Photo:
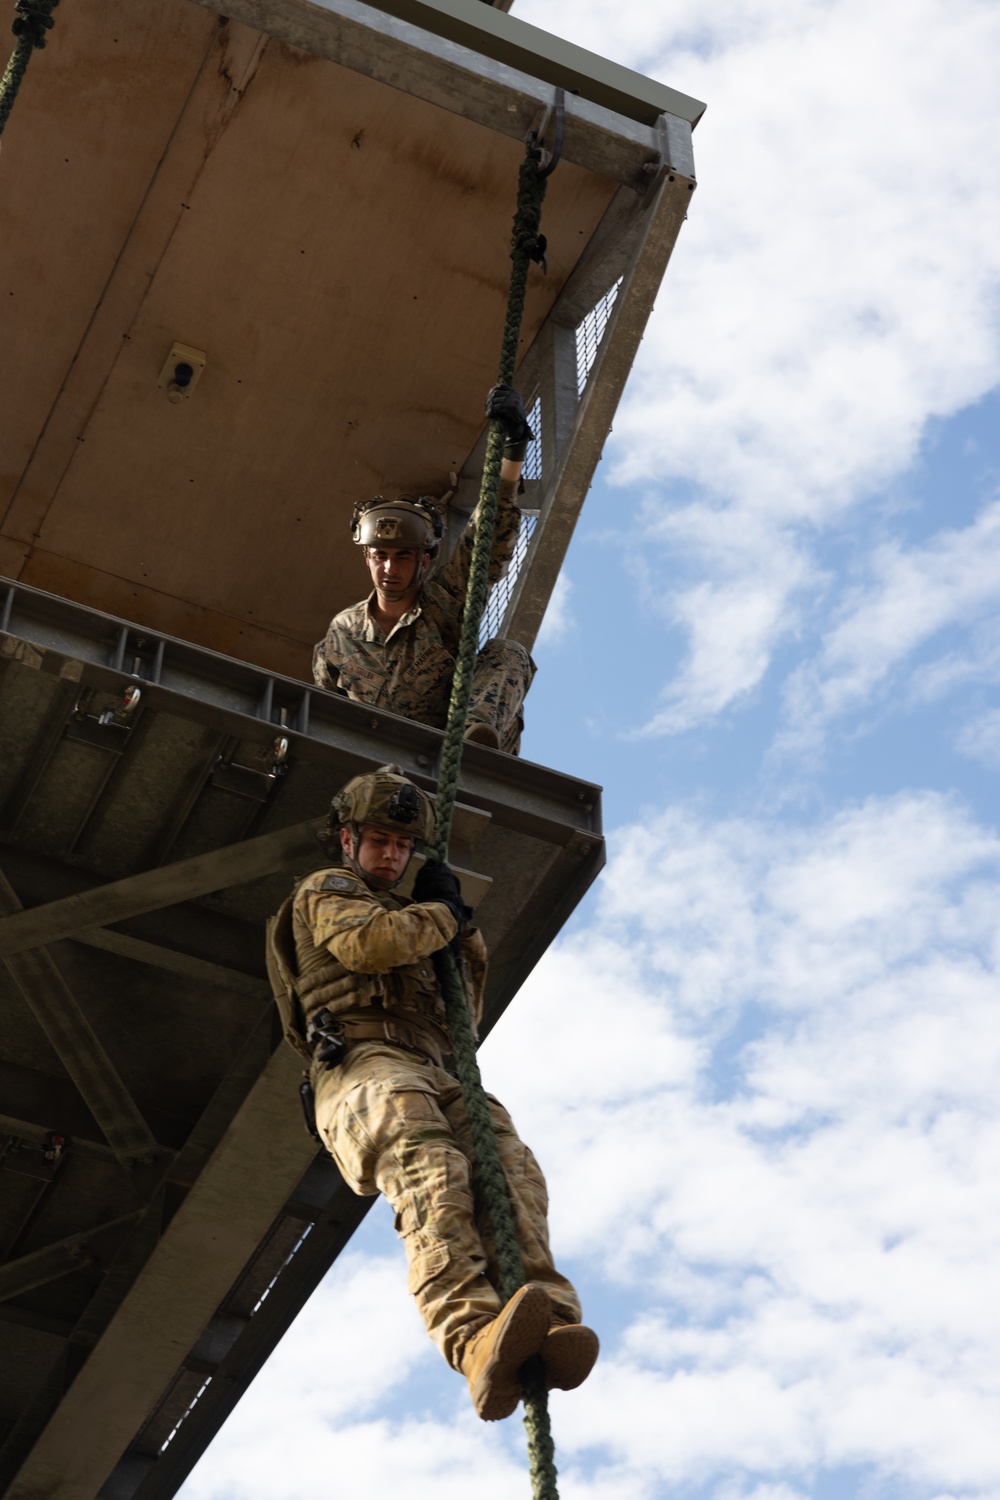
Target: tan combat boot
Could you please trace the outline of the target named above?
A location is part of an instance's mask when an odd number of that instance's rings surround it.
[[[495,1318],[472,1337],[463,1352],[461,1363],[462,1373],[466,1376],[475,1410],[482,1420],[491,1421],[505,1418],[514,1411],[522,1395],[518,1374],[521,1365],[541,1348],[550,1328],[552,1309],[546,1292],[542,1287],[530,1284],[521,1288]]]
[[[582,1384],[593,1368],[599,1353],[599,1339],[594,1331],[581,1324],[556,1324],[550,1330],[539,1351],[544,1365],[548,1389],[572,1390]]]

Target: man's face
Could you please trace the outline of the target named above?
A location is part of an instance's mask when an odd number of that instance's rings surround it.
[[[412,837],[371,825],[362,825],[357,851],[352,855],[353,838],[349,828],[341,828],[341,840],[345,853],[355,858],[361,871],[389,884],[394,884],[403,877],[415,844]]]
[[[429,564],[429,555],[419,549],[369,546],[366,550],[366,560],[373,583],[378,593],[388,599],[397,601],[416,591],[423,579]]]

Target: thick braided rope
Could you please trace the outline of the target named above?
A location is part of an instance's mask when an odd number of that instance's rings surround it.
[[[15,8],[18,13],[11,28],[17,40],[0,82],[0,136],[4,131],[33,50],[46,46],[46,32],[55,25],[51,13],[60,0],[17,0]]]
[[[441,756],[437,801],[436,857],[445,859],[458,786],[460,762],[478,644],[479,626],[489,593],[488,570],[498,512],[498,500],[504,437],[500,423],[491,421],[475,525],[475,538],[458,655]],[[528,266],[538,243],[540,217],[546,184],[537,160],[528,154],[521,165],[512,235],[512,268],[498,372],[498,384],[513,385],[527,284]]]
[[[524,1284],[525,1279],[509,1193],[482,1084],[464,989],[453,953],[445,948],[436,958],[456,1066],[462,1088],[476,1160],[477,1182],[490,1218],[505,1302]],[[498,498],[504,438],[500,425],[494,420],[489,430],[459,651],[443,745],[437,795],[436,857],[445,860],[458,788],[461,757],[481,620],[488,594],[488,569],[498,511]],[[513,384],[527,282],[528,265],[537,247],[541,207],[546,185],[537,160],[529,154],[522,162],[512,236],[512,271],[497,383]],[[543,1365],[537,1355],[525,1369],[524,1400],[533,1500],[559,1500]]]

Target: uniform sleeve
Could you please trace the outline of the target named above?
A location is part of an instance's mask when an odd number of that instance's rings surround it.
[[[340,612],[331,621],[324,639],[313,648],[313,677],[318,686],[328,691],[337,691],[346,695],[349,689],[341,684],[341,668],[358,655],[357,641],[363,638],[367,621],[367,599],[358,604]]]
[[[313,678],[317,686],[328,691],[337,691],[339,687],[339,676],[335,666],[332,666],[327,657],[325,649],[328,637],[314,646],[312,665]]]
[[[439,902],[413,904],[400,911],[388,912],[373,898],[346,896],[320,890],[309,890],[300,895],[301,909],[317,946],[324,947],[349,970],[361,973],[385,973],[394,968],[414,962],[444,947],[455,935],[457,924],[449,908]]]
[[[488,580],[491,585],[498,580],[509,563],[513,554],[521,519],[521,511],[515,502],[518,488],[518,481],[501,481],[498,500],[498,516],[489,565]],[[463,602],[468,583],[478,508],[469,521],[451,556],[440,572],[434,575],[434,582],[455,598]]]

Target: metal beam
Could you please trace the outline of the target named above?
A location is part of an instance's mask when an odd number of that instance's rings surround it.
[[[326,821],[316,818],[250,840],[80,892],[39,907],[14,911],[0,920],[0,956],[18,954],[95,927],[101,927],[232,886],[243,884],[292,866],[306,854],[316,854],[315,834]]]
[[[118,1073],[47,951],[42,947],[38,952],[13,954],[4,960],[11,976],[35,1016],[122,1165],[128,1169],[151,1162],[158,1146]],[[15,920],[24,914],[19,899],[4,874],[0,870],[0,912],[11,913],[1,921]]]
[[[546,498],[533,545],[530,566],[523,569],[516,582],[504,627],[507,634],[531,649],[539,629],[638,348],[690,199],[691,180],[667,173],[646,210],[644,228],[631,265],[620,290],[575,417],[555,481],[546,486]]]
[[[622,185],[618,190],[584,251],[562,289],[550,316],[575,328],[581,323],[611,288],[627,274],[633,261],[647,220],[642,195]]]
[[[601,105],[626,117],[653,124],[659,115],[668,112],[695,123],[705,111],[705,105],[661,83],[519,19],[472,0],[380,0],[377,8],[420,27],[436,36],[457,43]]]
[[[151,645],[164,644],[157,680],[142,679],[147,707],[246,739],[258,736],[263,748],[280,728],[292,742],[289,759],[322,763],[331,788],[360,770],[383,765],[388,749],[406,774],[433,789],[433,771],[443,740],[442,732],[337,694],[325,692],[197,646],[143,630]],[[18,583],[10,585],[10,634],[0,634],[0,653],[22,670],[34,670],[119,696],[138,679],[108,664],[108,629],[124,622],[82,605]],[[591,811],[599,802],[599,789],[582,779],[471,744],[463,752],[462,798],[491,813],[497,823],[564,843],[576,828],[597,832]],[[261,705],[270,699],[300,704],[292,724],[261,718]],[[82,921],[80,926],[104,925],[116,917]]]
[[[151,1255],[142,1275],[133,1285],[6,1491],[6,1500],[92,1500],[175,1374],[180,1360],[192,1348],[307,1168],[316,1148],[303,1130],[296,1097],[300,1064],[284,1046],[271,1059]],[[94,1410],[102,1412],[101,1423],[94,1422]]]
[[[295,0],[197,0],[202,5],[312,53],[471,120],[515,140],[522,140],[552,100],[554,85],[566,89],[563,159],[618,181],[638,185],[644,169],[659,154],[656,119],[665,109],[691,128],[705,106],[571,45],[477,0],[459,0],[460,24],[451,36],[451,18],[433,4],[407,0],[375,8],[358,0],[324,0],[322,5]],[[571,79],[580,72],[567,63],[569,54],[590,64],[595,74],[639,87],[644,97],[637,107],[618,108],[629,101],[628,88],[586,87],[578,87]],[[494,43],[490,28],[498,23],[504,35]]]
[[[46,1148],[50,1131],[36,1123],[8,1113],[0,1113],[0,1133],[18,1137],[29,1143],[40,1152]],[[114,1154],[104,1141],[91,1140],[77,1133],[73,1133],[73,1151],[75,1155],[85,1155],[103,1161],[112,1161]]]
[[[226,990],[243,994],[258,1000],[269,1000],[272,993],[267,982],[252,975],[151,942],[103,928],[75,932],[74,941],[190,979],[200,984],[214,985]]]
[[[165,1196],[184,1192],[195,1183],[208,1158],[219,1144],[271,1055],[272,1014],[264,1012],[173,1163],[167,1179],[153,1195],[132,1232],[119,1248],[89,1303],[68,1327],[49,1330],[69,1338],[64,1358],[74,1375],[98,1343],[131,1287],[137,1282],[164,1229]],[[13,1432],[6,1436],[0,1448],[0,1493],[6,1494],[7,1483],[41,1437],[65,1390],[62,1379],[44,1383],[22,1412]],[[0,1302],[0,1320],[18,1317],[11,1304]],[[74,1136],[73,1153],[78,1154],[86,1143]],[[90,1154],[106,1154],[106,1148],[86,1146]],[[213,1237],[206,1234],[206,1255],[212,1251]],[[66,1462],[72,1468],[72,1454]]]
[[[555,474],[571,432],[579,400],[577,368],[576,327],[551,318],[546,321],[537,339],[541,369],[539,388],[542,415],[541,434],[543,483],[546,474]]]
[[[89,1230],[72,1235],[0,1266],[0,1301],[4,1301],[96,1262],[101,1251],[113,1251],[122,1231],[130,1228],[141,1217],[143,1210],[139,1209]]]
[[[586,99],[629,119],[651,124],[664,112],[696,124],[707,106],[672,88],[476,0],[379,0],[378,6],[358,6],[369,13],[368,29],[378,30],[378,13],[391,16],[439,39],[457,45]],[[320,0],[319,6],[306,0],[227,0],[224,14],[313,51],[321,24],[316,11],[335,11],[333,0]],[[206,7],[223,13],[219,3]],[[311,47],[305,37],[315,39]]]
[[[73,1322],[67,1319],[49,1316],[10,1305],[6,1303],[0,1303],[0,1324],[9,1324],[23,1327],[62,1339],[68,1338],[73,1329]]]
[[[223,1359],[210,1384],[185,1420],[183,1442],[172,1442],[161,1452],[131,1493],[130,1500],[171,1500],[204,1452],[350,1238],[373,1205],[374,1199],[358,1197],[340,1181],[287,1269],[270,1289],[267,1297]],[[329,1173],[332,1178],[339,1176],[330,1161]]]

